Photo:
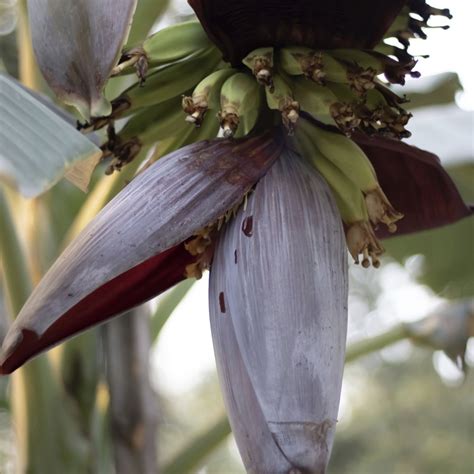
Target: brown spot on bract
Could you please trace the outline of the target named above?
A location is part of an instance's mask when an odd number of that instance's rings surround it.
[[[224,294],[225,293],[221,292],[219,294],[219,304],[221,313],[226,313],[225,298]]]
[[[251,237],[253,233],[253,216],[248,216],[243,220],[242,225],[242,231],[247,237]]]
[[[236,248],[234,251],[234,263],[237,264],[238,258],[238,253]]]

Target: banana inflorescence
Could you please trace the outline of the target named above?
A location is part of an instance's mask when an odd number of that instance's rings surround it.
[[[374,267],[379,267],[379,256],[384,252],[383,248],[376,238],[373,227],[381,223],[385,224],[392,232],[396,230],[395,222],[404,216],[395,211],[381,189],[371,163],[360,148],[348,138],[337,132],[326,131],[303,119],[296,131],[296,146],[303,157],[310,161],[326,180],[332,191],[346,227],[346,237],[349,250],[357,264],[362,255],[362,265],[367,268],[371,262]]]
[[[354,131],[397,139],[408,137],[411,133],[405,128],[411,116],[402,108],[407,99],[399,96],[389,88],[390,83],[403,84],[407,75],[417,77],[418,73],[413,71],[416,61],[407,50],[411,38],[424,38],[429,18],[433,15],[451,17],[449,11],[431,7],[423,0],[407,0],[406,5],[388,30],[384,38],[398,38],[399,46],[382,42],[372,50],[339,49],[319,50],[301,46],[274,47],[267,45],[249,52],[243,59],[240,67],[223,62],[220,52],[211,42],[198,22],[190,21],[168,27],[124,51],[112,74],[118,76],[136,72],[140,78],[112,101],[113,108],[110,117],[94,117],[90,123],[81,126],[85,131],[107,128],[107,140],[102,147],[105,157],[114,157],[107,172],[118,170],[137,155],[142,147],[154,148],[149,163],[170,152],[195,141],[213,138],[219,133],[227,138],[244,136],[255,130],[280,122],[294,138],[297,148],[326,179],[334,194],[346,227],[348,247],[357,263],[362,256],[362,265],[379,265],[378,257],[384,251],[373,232],[378,226],[385,225],[391,233],[397,230],[396,222],[404,216],[395,210],[379,185],[374,169],[365,154],[350,138]],[[116,133],[114,125],[116,119],[127,119],[125,125]]]
[[[143,41],[143,43],[125,50],[122,55],[119,64],[112,70],[112,75],[116,76],[133,72],[134,68],[142,84],[143,83],[149,68],[165,65],[174,62],[182,60],[197,53],[214,47],[198,21],[188,21],[172,25],[159,31]]]

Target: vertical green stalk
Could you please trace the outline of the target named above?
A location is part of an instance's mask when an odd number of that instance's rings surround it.
[[[4,281],[9,308],[9,312],[12,316],[17,314],[32,291],[32,283],[26,262],[24,258],[24,251],[19,242],[10,211],[8,202],[4,192],[0,187],[0,221],[2,230],[0,233],[0,252],[2,263]]]
[[[33,49],[29,26],[26,0],[21,0],[18,2],[19,12],[19,17],[17,29],[17,38],[19,55],[18,59],[19,63],[19,79],[24,85],[34,90],[39,90],[40,80],[39,70],[34,57]]]
[[[12,376],[12,402],[14,422],[17,432],[20,472],[45,473],[51,474],[67,472],[82,472],[75,469],[80,466],[83,457],[84,447],[66,409],[66,404],[61,397],[61,392],[53,376],[48,359],[43,355],[30,362]],[[20,244],[5,193],[0,188],[0,252],[3,276],[10,315],[12,319],[20,310],[32,290],[32,283],[23,249]]]

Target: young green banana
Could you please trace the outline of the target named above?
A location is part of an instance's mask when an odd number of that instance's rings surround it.
[[[171,63],[185,58],[201,50],[212,48],[212,44],[207,35],[198,21],[193,20],[172,25],[161,30],[144,40],[142,44],[127,50],[122,54],[121,61],[113,70],[112,75],[117,75],[131,72],[131,69],[134,65],[140,77],[144,77],[144,73],[150,67],[154,67]]]
[[[143,147],[148,147],[160,141],[172,136],[185,134],[189,128],[184,119],[180,105],[181,97],[175,97],[162,103],[143,109],[133,116],[129,120],[118,134],[113,133],[109,133],[109,141],[102,146],[105,152],[115,157],[108,169],[109,174],[115,170],[119,170],[126,164],[133,160]]]
[[[265,89],[266,95],[266,99],[268,107],[273,110],[280,110],[282,121],[289,134],[293,133],[295,125],[299,118],[300,105],[294,96],[292,88],[287,80],[281,74],[275,73],[273,77],[273,89],[267,88]]]
[[[177,61],[189,56],[199,50],[212,48],[212,44],[201,25],[198,21],[193,20],[172,25],[159,31],[144,41],[142,47],[150,66],[157,66]]]
[[[304,126],[300,126],[296,131],[296,141],[298,150],[322,175],[331,189],[346,227],[346,239],[349,251],[354,259],[355,263],[359,263],[359,255],[362,255],[362,265],[368,268],[371,259],[373,267],[379,267],[379,256],[385,251],[376,238],[370,223],[363,195],[359,188],[336,166],[325,156],[315,144],[314,139],[310,134],[311,130]]]
[[[125,110],[121,116],[126,116],[140,108],[145,107],[163,102],[171,98],[182,94],[196,86],[204,77],[214,70],[220,60],[220,53],[214,48],[204,50],[185,61],[177,62],[167,66],[160,68],[148,76],[146,82],[143,86],[138,82],[127,89],[115,100],[120,103],[125,102],[129,104],[128,109]]]
[[[333,57],[350,66],[364,70],[369,70],[373,71],[374,75],[384,74],[388,81],[392,83],[405,84],[405,75],[408,74],[413,77],[419,77],[420,73],[411,71],[417,62],[412,59],[406,62],[399,62],[385,55],[373,50],[343,49],[335,49],[330,51]]]
[[[220,126],[214,117],[207,115],[203,120],[200,127],[191,127],[188,123],[185,130],[181,133],[176,134],[160,141],[156,147],[155,151],[142,168],[141,172],[160,158],[189,144],[204,140],[216,138]],[[182,110],[181,112],[181,119],[182,117]]]
[[[326,86],[337,98],[339,102],[341,102],[353,105],[357,102],[363,101],[352,89],[349,84],[341,83],[337,83],[329,81],[326,84]]]
[[[240,117],[239,125],[235,133],[234,137],[237,138],[243,137],[247,135],[252,131],[256,124],[260,113],[261,100],[261,95],[259,95],[259,104],[255,103],[255,108],[250,109],[247,113]]]
[[[118,136],[123,140],[129,140],[133,138],[138,138],[143,145],[150,145],[174,135],[182,133],[187,130],[188,126],[183,116],[181,105],[181,97],[177,96],[170,99],[162,103],[145,108],[139,111],[133,116],[129,120],[120,132]]]
[[[302,125],[305,132],[313,141],[315,147],[344,174],[364,195],[369,217],[375,227],[381,223],[385,224],[390,232],[395,232],[397,227],[395,223],[404,216],[395,210],[379,185],[373,166],[361,148],[355,143],[344,135],[328,131],[304,121]]]
[[[183,109],[187,115],[186,120],[199,127],[208,109],[218,109],[220,105],[220,96],[221,88],[225,81],[232,75],[236,73],[236,69],[226,68],[215,71],[203,79],[195,88],[191,96],[184,96],[182,100],[182,105]]]
[[[302,110],[310,114],[317,120],[329,125],[334,125],[340,128],[344,133],[349,134],[360,125],[360,121],[356,115],[351,104],[342,102],[332,91],[329,87],[319,85],[302,77],[294,77],[292,82],[295,98],[298,102]]]
[[[247,73],[237,72],[225,81],[222,87],[220,97],[221,109],[218,114],[219,121],[223,131],[224,137],[228,138],[233,137],[237,130],[242,116],[249,113],[258,106],[260,98],[260,87],[253,77]]]
[[[281,49],[279,53],[279,64],[285,73],[292,75],[303,75],[320,85],[324,85],[325,81],[344,82],[348,82],[348,72],[346,67],[325,51],[317,51],[304,47],[287,47]]]
[[[265,47],[263,48],[258,48],[247,55],[242,61],[252,72],[256,78],[258,83],[267,87],[271,90],[273,89],[273,73],[274,61],[273,57],[274,53],[273,47]]]

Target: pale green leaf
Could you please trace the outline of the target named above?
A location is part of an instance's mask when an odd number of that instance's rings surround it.
[[[97,158],[101,156],[101,150],[72,126],[62,119],[6,76],[0,75],[0,179],[8,182],[18,189],[25,197],[35,197],[48,189],[63,177],[67,170],[77,163],[82,160]]]

